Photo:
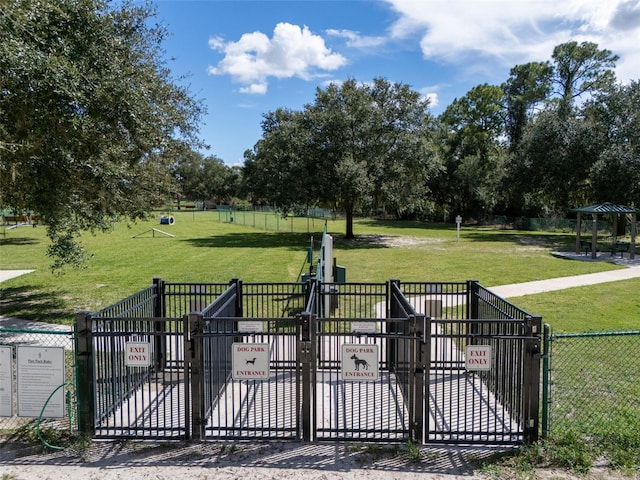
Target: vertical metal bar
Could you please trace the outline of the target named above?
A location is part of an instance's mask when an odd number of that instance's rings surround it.
[[[166,370],[167,354],[166,322],[158,319],[153,325],[155,350],[154,354],[156,371],[159,372]],[[153,318],[165,318],[164,303],[164,281],[159,278],[154,278],[153,283],[156,295],[153,307]]]
[[[523,369],[523,402],[524,408],[523,415],[524,427],[523,432],[524,436],[523,441],[526,443],[532,443],[538,440],[539,416],[540,378],[540,340],[542,319],[538,316],[526,318],[526,336],[530,337],[525,342],[525,355]]]
[[[550,377],[550,367],[549,369],[550,357],[549,359],[551,337],[549,324],[544,324],[543,365],[543,389],[542,396],[543,394],[542,407],[542,435],[543,439],[547,438],[549,431],[548,412],[549,414],[549,399]]]
[[[420,315],[412,318],[412,323],[411,332],[413,338],[410,340],[412,344],[412,374],[410,377],[413,384],[413,397],[414,401],[411,431],[411,439],[415,442],[422,443],[424,417],[423,419],[424,405],[424,385],[425,363],[423,352],[426,319],[424,315]]]
[[[311,334],[311,314],[305,311],[301,316],[302,327],[301,332],[301,338],[299,351],[300,355],[299,359],[302,369],[302,402],[301,406],[302,414],[302,420],[303,440],[308,442],[312,440],[312,433],[311,416],[312,406],[311,401],[312,397],[311,370],[311,354],[310,350]]]
[[[204,439],[204,427],[205,423],[204,406],[204,361],[203,348],[204,321],[201,313],[197,312],[188,314],[188,319],[190,334],[190,352],[189,359],[191,375],[192,406],[191,425],[191,438],[199,441]]]
[[[309,408],[311,415],[310,424],[311,422],[311,439],[314,440],[317,438],[317,372],[318,361],[317,348],[318,341],[317,328],[317,318],[311,313],[309,326],[310,328],[309,357],[310,379],[309,383],[311,390],[309,397]]]
[[[93,347],[92,324],[92,318],[90,314],[86,312],[81,312],[76,315],[74,325],[75,346],[76,358],[76,374],[77,408],[78,428],[81,433],[87,434],[93,436],[95,433],[95,392]]]
[[[467,299],[466,303],[467,307],[467,312],[466,319],[471,320],[476,320],[480,318],[479,305],[479,284],[477,280],[467,280]],[[479,326],[477,322],[470,322],[467,326],[468,330],[467,332],[467,337],[477,334]],[[472,337],[468,343],[475,343]]]

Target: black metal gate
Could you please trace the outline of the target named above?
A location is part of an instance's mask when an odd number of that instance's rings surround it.
[[[228,284],[171,284],[157,280],[152,287],[96,314],[78,314],[77,331],[80,375],[86,380],[79,392],[81,398],[80,427],[100,438],[269,439],[319,441],[414,441],[428,443],[514,444],[536,440],[538,428],[540,321],[474,283],[437,283],[325,284],[317,282],[270,284],[245,284],[236,279]],[[254,355],[242,357],[242,370],[238,370],[238,351],[266,351],[266,377],[237,377],[262,361]],[[148,347],[153,361],[147,366],[128,366],[125,356],[132,342]],[[485,355],[481,368],[468,362],[470,355]]]

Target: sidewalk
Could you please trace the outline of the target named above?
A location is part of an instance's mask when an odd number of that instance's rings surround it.
[[[595,273],[555,278],[508,285],[487,287],[493,293],[504,298],[509,298],[577,287],[611,282],[640,277],[640,256],[631,261],[627,258],[614,257],[607,253],[600,253],[596,259],[584,255],[567,252],[554,252],[554,256],[578,261],[597,262],[608,262],[623,266],[627,268]]]
[[[29,273],[31,273],[35,270],[0,270],[0,283]]]

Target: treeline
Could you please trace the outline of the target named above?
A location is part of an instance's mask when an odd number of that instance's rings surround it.
[[[263,136],[251,150],[246,151],[243,169],[227,169],[226,179],[232,178],[234,192],[228,190],[230,183],[225,181],[226,195],[240,197],[250,202],[275,204],[284,212],[316,205],[336,209],[347,216],[347,236],[352,236],[351,219],[354,213],[384,214],[402,218],[443,218],[443,214],[474,216],[493,214],[534,217],[565,215],[571,208],[604,201],[633,205],[640,203],[640,86],[637,80],[625,85],[618,82],[613,70],[619,57],[591,42],[558,44],[550,60],[514,66],[503,85],[480,84],[452,102],[437,118],[430,113],[429,102],[407,85],[378,78],[371,83],[360,83],[353,79],[317,90],[314,101],[299,111],[281,108],[265,114],[262,124]]]
[[[0,14],[0,207],[19,215],[29,211],[38,215],[48,232],[53,268],[83,264],[85,254],[80,239],[85,231],[111,230],[114,218],[132,221],[145,218],[171,198],[230,203],[274,205],[284,214],[321,206],[345,214],[347,236],[353,236],[353,214],[382,214],[399,218],[442,218],[443,213],[468,216],[492,214],[534,217],[565,213],[572,207],[603,201],[637,205],[640,197],[640,95],[639,82],[618,83],[613,72],[618,56],[589,42],[557,45],[550,60],[515,66],[503,85],[477,85],[435,117],[427,100],[409,86],[379,78],[365,84],[353,79],[318,89],[312,101],[299,110],[281,108],[264,114],[261,139],[245,153],[243,167],[230,167],[217,157],[203,157],[198,127],[205,111],[202,101],[194,98],[170,70],[161,45],[168,32],[154,18],[153,4],[101,0],[37,0],[26,2],[4,2]]]

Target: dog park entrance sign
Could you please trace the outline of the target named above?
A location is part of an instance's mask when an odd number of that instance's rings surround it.
[[[270,371],[270,351],[269,344],[265,343],[232,343],[232,378],[235,380],[265,380],[269,379]]]
[[[378,353],[378,345],[370,344],[342,344],[342,360],[341,364],[343,381],[377,381],[379,378]]]

